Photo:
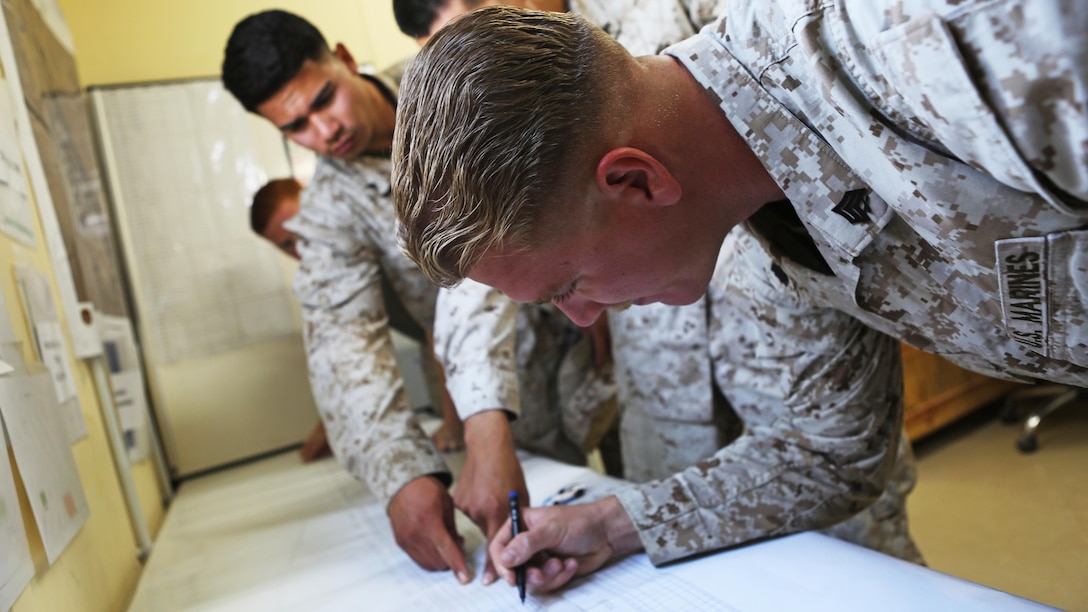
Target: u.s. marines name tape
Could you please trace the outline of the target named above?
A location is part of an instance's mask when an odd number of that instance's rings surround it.
[[[1033,237],[1001,240],[995,243],[1002,304],[1005,325],[1010,337],[1044,355],[1048,355],[1047,345],[1049,314],[1047,294],[1047,245],[1045,237]]]

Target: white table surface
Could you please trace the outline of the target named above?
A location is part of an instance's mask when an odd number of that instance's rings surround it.
[[[531,596],[522,607],[513,589],[504,584],[459,586],[448,572],[429,573],[420,569],[395,546],[383,507],[331,459],[304,466],[293,452],[184,483],[172,503],[129,610],[539,610],[835,610],[942,610],[1039,610],[1047,607],[814,533],[799,534],[656,568],[638,554],[576,583],[559,595]],[[623,486],[588,470],[533,457],[524,462],[531,498],[538,502],[574,480],[588,484],[591,496],[605,495],[611,486]],[[463,516],[458,519],[469,550],[479,550],[482,538]],[[481,555],[473,555],[478,568]]]

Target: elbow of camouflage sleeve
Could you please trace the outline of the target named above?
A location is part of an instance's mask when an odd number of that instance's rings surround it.
[[[723,486],[721,480],[688,478],[684,473],[617,492],[616,496],[638,530],[639,537],[651,562],[657,565],[696,554],[803,531],[825,528],[857,514],[878,500],[888,485],[895,454],[888,449],[880,449],[864,459],[856,460],[846,467],[829,463],[805,466],[780,464],[747,486],[733,489]]]

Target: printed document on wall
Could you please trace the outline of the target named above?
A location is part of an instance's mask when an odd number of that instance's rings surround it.
[[[8,610],[13,604],[34,575],[34,568],[19,505],[9,456],[3,433],[0,431],[0,610]]]
[[[131,322],[127,318],[101,314],[97,318],[98,332],[109,368],[111,385],[123,433],[126,450],[131,462],[137,463],[148,458],[150,449],[147,421],[148,408],[146,400],[146,390],[140,364],[139,352]]]
[[[59,323],[55,322],[44,322],[35,324],[34,328],[40,356],[42,361],[52,376],[54,389],[57,395],[57,399],[62,405],[78,397],[73,374],[64,341],[63,332]],[[70,437],[73,432],[66,421]],[[86,429],[84,424],[82,434],[86,436]]]
[[[16,462],[50,563],[55,561],[78,532],[89,514],[88,507],[73,454],[65,432],[50,375],[45,372],[28,375],[19,373],[0,377],[0,409],[9,434]]]
[[[0,291],[0,376],[14,371],[13,363],[22,363],[21,347],[15,335],[10,314],[7,309],[7,303]]]
[[[6,79],[0,77],[0,230],[25,244],[35,245],[33,213],[29,198],[29,192],[22,160],[18,127],[16,122],[15,97]]]
[[[73,443],[87,436],[88,432],[79,402],[67,346],[60,323],[48,278],[33,267],[25,264],[16,264],[15,271],[25,311],[33,329],[39,358],[50,373],[69,443]]]

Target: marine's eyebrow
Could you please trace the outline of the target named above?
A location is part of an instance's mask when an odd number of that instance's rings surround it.
[[[328,96],[333,86],[332,81],[327,81],[311,101],[308,108],[309,113],[320,107],[323,102]],[[281,131],[288,133],[300,130],[305,124],[308,118],[307,116],[303,116],[296,118],[285,124],[278,126]]]

